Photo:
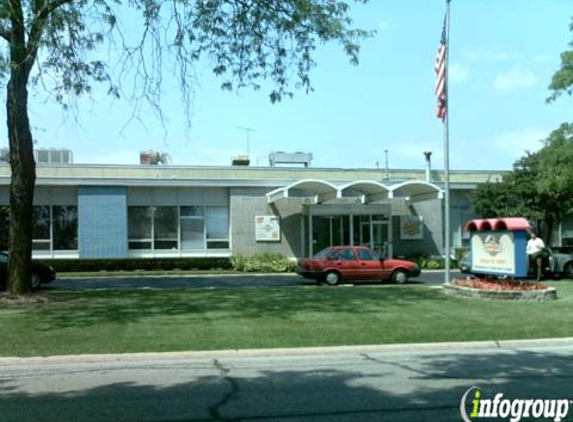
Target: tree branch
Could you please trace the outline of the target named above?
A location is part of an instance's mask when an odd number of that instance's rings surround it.
[[[28,73],[30,72],[36,58],[38,51],[45,24],[46,21],[51,14],[60,7],[66,4],[73,2],[75,0],[54,0],[50,2],[46,2],[44,7],[38,10],[30,25],[30,31],[27,48],[27,62],[26,64]]]

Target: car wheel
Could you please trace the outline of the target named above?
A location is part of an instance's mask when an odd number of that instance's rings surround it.
[[[37,289],[40,287],[41,283],[41,279],[39,274],[35,272],[33,272],[31,276],[31,285],[32,289]]]
[[[340,280],[340,274],[335,271],[330,271],[325,274],[324,280],[326,284],[333,286],[338,284]]]
[[[563,270],[563,274],[562,274],[564,278],[573,279],[573,262],[570,262],[566,264]]]
[[[407,282],[408,278],[408,274],[403,270],[396,270],[392,275],[392,281],[395,283],[399,284],[403,284]]]

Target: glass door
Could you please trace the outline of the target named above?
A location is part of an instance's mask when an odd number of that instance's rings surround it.
[[[389,257],[389,235],[388,224],[386,223],[374,221],[372,226],[373,230],[373,242],[372,249],[382,257]]]
[[[371,247],[371,233],[370,226],[371,228],[370,216],[354,216],[353,219],[353,245],[358,246],[364,246]]]

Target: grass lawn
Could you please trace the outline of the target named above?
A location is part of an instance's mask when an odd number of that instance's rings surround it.
[[[573,282],[562,281],[551,284],[558,288],[559,301],[542,303],[482,301],[447,297],[439,290],[419,285],[396,286],[392,285],[329,288],[325,287],[282,287],[211,289],[60,291],[45,291],[41,294],[54,300],[46,304],[0,304],[0,356],[38,356],[63,354],[145,352],[345,345],[357,345],[478,340],[522,339],[573,336]]]

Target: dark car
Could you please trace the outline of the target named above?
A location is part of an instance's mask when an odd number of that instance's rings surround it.
[[[330,285],[336,285],[342,280],[391,280],[397,283],[405,283],[410,278],[420,276],[420,267],[415,263],[410,261],[397,259],[385,259],[380,257],[369,248],[361,246],[338,246],[326,248],[311,258],[298,259],[297,273],[303,277],[315,280],[320,283],[324,282]]]
[[[39,288],[41,284],[51,283],[50,282],[56,279],[56,273],[52,267],[33,260],[32,263],[32,273],[31,280],[32,288],[35,289]],[[7,274],[7,261],[8,257],[6,253],[0,251],[0,290],[6,290]]]
[[[558,253],[546,247],[544,250],[542,262],[544,276],[548,278],[561,277],[569,279],[573,279],[573,254]],[[467,274],[473,274],[471,270],[471,257],[468,251],[461,259],[458,264],[460,271]],[[528,269],[529,276],[534,277],[534,275]]]

